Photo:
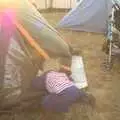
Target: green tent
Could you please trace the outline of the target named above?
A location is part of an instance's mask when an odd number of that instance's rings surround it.
[[[65,42],[61,35],[50,25],[48,23],[42,16],[34,7],[33,5],[26,0],[3,0],[5,1],[0,1],[0,11],[3,12],[7,9],[7,11],[12,10],[15,14],[15,18],[25,29],[43,50],[45,50],[48,55],[51,55],[51,53],[58,57],[63,56],[69,57],[71,56],[69,44]],[[5,77],[4,78],[4,82],[7,88],[9,86],[14,87],[18,86],[21,84],[24,85],[22,92],[27,89],[28,89],[27,85],[29,85],[26,81],[31,81],[36,75],[41,66],[43,58],[39,56],[36,50],[31,47],[29,43],[25,40],[26,38],[20,32],[16,27],[13,34],[11,38],[9,47],[7,48],[8,52],[5,56],[5,61],[4,66],[2,66],[0,71],[4,71],[0,73],[0,75]],[[2,34],[1,30],[2,28],[0,30],[0,34]],[[1,77],[1,81],[3,81],[2,78],[4,77]],[[19,83],[19,84],[16,84],[16,82]],[[21,81],[23,82],[25,83],[21,83]]]

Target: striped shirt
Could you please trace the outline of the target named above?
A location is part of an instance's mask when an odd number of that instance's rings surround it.
[[[75,85],[74,84],[72,81],[69,80],[69,79],[66,75],[65,73],[61,73],[53,71],[52,71],[48,73],[46,77],[46,88],[48,92],[52,93],[56,93],[57,94],[68,88]]]

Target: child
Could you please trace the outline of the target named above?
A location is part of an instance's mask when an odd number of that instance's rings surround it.
[[[66,73],[54,71],[55,70],[51,70],[46,72],[45,73],[33,80],[33,87],[37,89],[43,91],[41,90],[46,91],[47,94],[42,98],[42,105],[43,109],[48,110],[46,111],[61,112],[68,112],[69,108],[71,105],[79,100],[82,102],[90,103],[93,97],[91,97],[86,93],[81,90],[80,90],[76,87],[72,81],[72,80]]]

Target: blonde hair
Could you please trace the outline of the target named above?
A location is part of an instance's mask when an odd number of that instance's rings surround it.
[[[45,61],[43,66],[44,72],[51,70],[56,70],[54,71],[59,70],[60,66],[58,59],[50,59]]]

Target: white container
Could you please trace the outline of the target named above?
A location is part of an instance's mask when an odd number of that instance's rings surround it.
[[[81,56],[72,56],[72,60],[71,71],[72,72],[71,77],[72,77],[74,81],[76,86],[80,89],[87,87],[88,85],[86,74],[84,69],[84,65],[83,60]]]

